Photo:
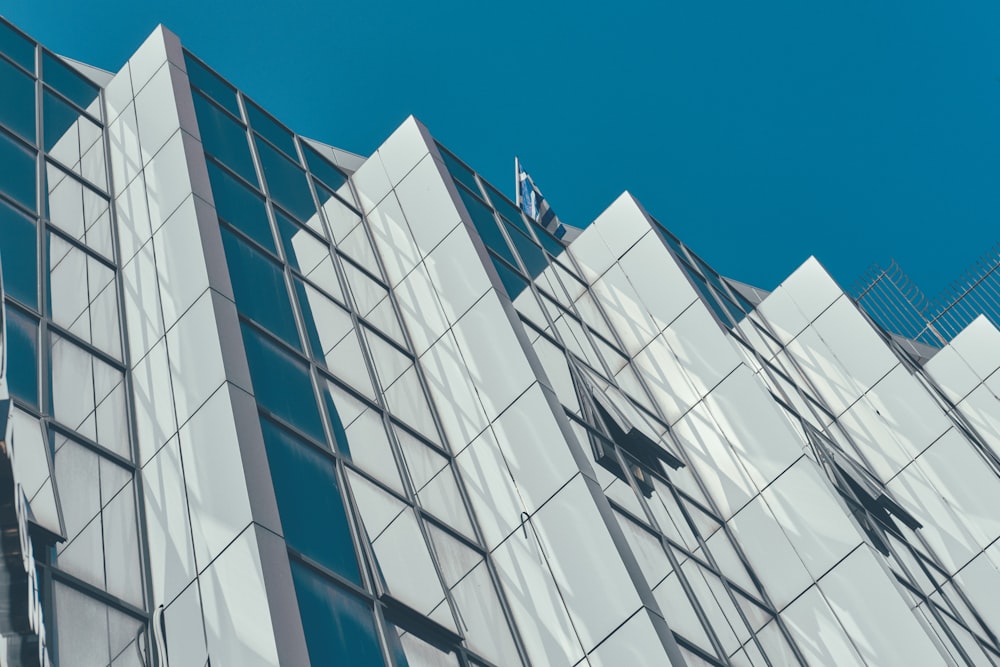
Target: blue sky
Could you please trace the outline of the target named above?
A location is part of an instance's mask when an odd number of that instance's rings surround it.
[[[724,274],[770,289],[812,253],[848,288],[871,263],[895,260],[932,296],[1000,239],[1000,6],[994,0],[879,2],[576,2],[494,3],[445,0],[422,3],[304,1],[285,3],[94,0],[90,2],[6,0],[0,12],[55,51],[115,71],[160,21],[179,35],[183,43],[298,132],[367,155],[411,112],[427,124],[435,136],[508,194],[513,192],[512,157],[517,152],[563,221],[584,225],[627,188],[659,219]]]

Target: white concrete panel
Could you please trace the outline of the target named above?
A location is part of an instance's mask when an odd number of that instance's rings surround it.
[[[797,644],[811,665],[864,666],[863,662],[820,592],[816,586],[810,588],[790,605],[781,615]]]
[[[668,422],[672,423],[678,419],[700,399],[699,395],[682,370],[679,362],[670,347],[662,336],[658,336],[633,358],[636,370],[649,389],[653,399],[662,411]]]
[[[740,364],[740,359],[728,337],[721,329],[705,307],[697,304],[685,311],[662,332],[664,339],[673,352],[684,371],[699,395],[703,396],[707,393]]]
[[[930,667],[946,663],[899,593],[867,547],[861,547],[850,555],[819,582],[819,587],[864,661],[869,665],[909,667],[918,665]]]
[[[390,191],[392,187],[382,162],[381,156],[376,152],[351,176],[351,180],[354,184],[361,204],[365,212],[371,211]]]
[[[395,287],[417,265],[421,257],[411,232],[394,193],[387,195],[366,217],[377,249],[382,259],[389,287]]]
[[[958,403],[982,381],[950,343],[937,352],[924,366],[924,370],[936,384],[953,403]]]
[[[191,583],[164,611],[164,620],[167,636],[171,639],[168,649],[170,662],[177,665],[204,665],[208,659],[200,593],[198,583]]]
[[[201,576],[201,583],[208,651],[212,663],[222,665],[240,665],[246,667],[278,667],[279,663],[263,574],[254,531],[251,527],[242,533],[211,565]]]
[[[233,407],[227,387],[223,386],[195,414],[179,432],[180,446],[185,468],[185,476],[196,560],[200,572],[250,523],[252,518]]]
[[[618,263],[633,287],[643,306],[653,319],[658,329],[662,330],[698,298],[694,290],[661,239],[655,231],[647,230],[646,234],[630,249],[620,259]]]
[[[404,214],[408,220],[415,242],[422,253],[427,254],[459,223],[460,218],[440,170],[441,168],[433,158],[426,156],[394,189]]]
[[[487,548],[492,549],[520,526],[525,507],[518,493],[518,487],[512,478],[492,430],[487,429],[457,456],[455,461],[482,531]]]
[[[202,248],[194,196],[189,196],[155,233],[153,237],[161,304],[163,309],[164,325],[167,330],[186,312],[209,286],[208,275]]]
[[[455,338],[487,416],[491,421],[505,409],[535,381],[535,376],[513,331],[508,317],[495,294],[491,292],[478,301],[453,327]]]
[[[624,192],[606,209],[595,220],[592,224],[600,233],[613,258],[616,260],[622,257],[645,234],[650,231],[651,225],[640,205],[629,192]]]
[[[185,144],[182,132],[178,131],[172,136],[146,165],[145,175],[150,216],[151,228],[155,232],[189,195],[192,191],[192,182],[185,150]]]
[[[145,504],[145,514],[154,605],[169,604],[195,578],[195,565],[188,514],[188,508],[179,447],[176,437],[171,439],[145,466],[142,471]]]
[[[144,165],[153,157],[180,126],[173,86],[171,66],[165,62],[136,95],[135,106],[139,121],[138,125],[140,148]]]
[[[396,295],[401,317],[410,335],[414,351],[418,355],[422,355],[435,343],[448,328],[448,323],[432,282],[424,265],[419,265],[408,274],[393,291]]]
[[[814,257],[810,257],[786,279],[781,283],[788,296],[792,299],[808,322],[815,320],[821,313],[843,295],[843,292],[825,269]]]
[[[596,667],[658,667],[668,663],[663,646],[650,618],[650,611],[642,609],[608,638],[589,656],[590,664]]]
[[[454,336],[449,331],[437,341],[419,360],[425,376],[432,399],[436,407],[446,436],[453,451],[459,451],[486,427],[488,420],[477,395],[477,386],[471,377]]]
[[[850,520],[845,510],[833,495],[829,483],[812,459],[801,457],[796,463],[773,482],[762,494],[770,509],[808,571],[816,580],[824,575],[828,570],[862,542],[862,537]]]
[[[411,115],[393,132],[378,149],[378,153],[381,158],[386,172],[392,185],[397,185],[421,160],[429,151],[428,143],[416,119]]]
[[[133,398],[140,466],[157,452],[176,431],[177,428],[166,343],[162,338],[143,359],[136,364],[132,374],[133,384]]]
[[[652,319],[641,302],[639,296],[621,268],[616,265],[610,268],[593,286],[593,293],[607,315],[612,327],[616,332],[621,340],[626,353],[633,355],[643,348],[659,333],[660,329]]]
[[[226,375],[212,300],[212,292],[206,291],[167,334],[168,356],[178,424],[183,425],[190,417],[226,379]]]
[[[981,379],[985,379],[994,373],[1000,366],[1000,333],[983,314],[971,323],[957,336],[950,342],[952,346]]]
[[[591,649],[640,607],[640,599],[609,533],[603,529],[603,521],[587,486],[589,482],[582,476],[577,476],[534,515],[532,522],[550,562],[556,580],[585,647]]]
[[[427,257],[424,263],[449,323],[454,324],[492,287],[481,260],[464,226],[458,225],[448,235]]]

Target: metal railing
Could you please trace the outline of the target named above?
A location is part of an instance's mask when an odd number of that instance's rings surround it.
[[[887,269],[874,264],[859,280],[851,291],[856,302],[882,327],[891,333],[928,345],[940,348],[950,341],[979,315],[984,315],[1000,329],[1000,242],[936,297],[931,300],[919,289],[893,259]]]

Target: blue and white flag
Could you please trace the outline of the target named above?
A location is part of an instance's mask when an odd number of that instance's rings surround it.
[[[515,168],[517,184],[517,204],[524,213],[557,238],[563,238],[567,230],[557,217],[540,191],[520,164],[519,159],[515,156]]]

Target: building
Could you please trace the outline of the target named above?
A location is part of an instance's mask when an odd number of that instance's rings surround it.
[[[721,277],[625,192],[567,246],[522,216],[513,204],[409,118],[367,159],[296,135],[183,48],[177,36],[158,28],[116,75],[64,60],[0,21],[0,246],[4,295],[3,455],[0,459],[2,665],[227,667],[618,665],[1000,665],[1000,332],[983,317],[923,356],[879,328],[812,258],[770,293]]]

